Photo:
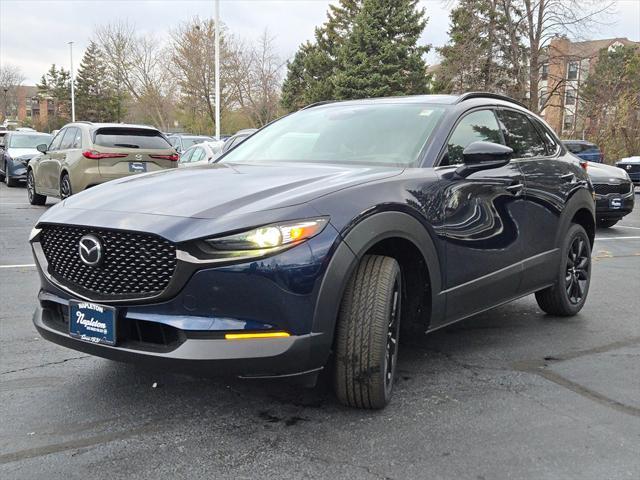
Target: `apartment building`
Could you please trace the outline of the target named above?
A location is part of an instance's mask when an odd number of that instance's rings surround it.
[[[564,137],[582,138],[583,132],[588,126],[588,120],[581,116],[581,89],[594,69],[598,59],[599,52],[603,49],[612,50],[620,46],[636,45],[640,47],[640,42],[635,42],[625,38],[616,38],[576,42],[572,42],[565,37],[558,37],[551,40],[548,48],[547,55],[541,69],[540,94],[540,102],[541,114],[554,130]]]

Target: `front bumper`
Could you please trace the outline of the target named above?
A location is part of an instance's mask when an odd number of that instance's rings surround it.
[[[26,181],[27,175],[27,168],[26,163],[19,161],[13,161],[12,164],[7,166],[10,174],[10,177],[14,180],[22,181]]]
[[[622,195],[618,194],[600,195],[596,195],[596,219],[606,219],[621,218],[631,213],[634,207],[634,192],[632,188],[630,193]],[[619,199],[619,208],[613,208],[611,203],[612,199]]]
[[[123,346],[98,345],[71,337],[64,329],[64,323],[55,308],[37,306],[33,316],[34,325],[42,337],[56,344],[93,355],[113,360],[146,365],[152,367],[187,372],[197,374],[232,375],[243,377],[275,377],[301,375],[320,370],[321,366],[306,370],[300,367],[307,364],[312,345],[318,335],[314,334],[268,339],[255,339],[231,341],[223,338],[183,338],[175,348],[169,351],[155,351],[149,347],[145,350]]]
[[[335,230],[330,226],[318,236],[302,244],[273,256],[243,263],[220,266],[201,265],[183,278],[175,293],[168,297],[139,301],[110,302],[83,298],[96,303],[110,305],[117,309],[117,342],[115,346],[89,343],[69,336],[68,303],[79,297],[52,278],[38,240],[31,242],[42,285],[33,321],[38,331],[44,338],[66,347],[114,360],[154,365],[189,372],[232,375],[244,377],[273,377],[299,375],[322,369],[329,355],[333,331],[323,326],[327,322],[317,322],[317,306],[326,271],[326,260],[339,238]],[[286,331],[291,335],[285,338],[227,340],[224,333]]]

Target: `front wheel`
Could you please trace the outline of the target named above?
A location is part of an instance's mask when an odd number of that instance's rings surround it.
[[[375,409],[382,408],[389,402],[392,392],[397,362],[402,290],[400,267],[395,259],[386,256],[368,255],[363,257],[347,286],[340,308],[336,337],[334,388],[339,401],[346,405],[359,408]]]
[[[29,170],[27,176],[27,191],[29,203],[32,205],[44,205],[47,197],[43,195],[36,193],[35,186],[35,178],[33,172],[33,170]]]
[[[11,176],[8,167],[9,166],[5,164],[5,176],[4,180],[5,182],[8,187],[17,187],[19,184],[19,182]]]
[[[584,228],[577,224],[572,224],[567,233],[561,251],[561,258],[555,284],[543,290],[536,292],[535,296],[539,307],[548,314],[560,316],[573,316],[581,310],[586,300],[590,284],[591,268],[591,247],[589,238]]]

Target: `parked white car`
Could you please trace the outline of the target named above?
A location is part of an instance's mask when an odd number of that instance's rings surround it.
[[[217,158],[222,152],[222,148],[224,144],[224,141],[214,141],[210,142],[204,142],[191,146],[180,155],[178,167],[191,167],[209,164]]]

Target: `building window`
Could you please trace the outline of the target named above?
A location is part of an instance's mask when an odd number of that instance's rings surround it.
[[[574,115],[572,114],[564,114],[563,130],[570,130],[573,128],[574,124]]]
[[[541,80],[543,80],[543,81],[548,79],[548,64],[543,64],[541,68]]]
[[[576,101],[576,94],[575,90],[571,89],[567,89],[565,97],[565,105],[570,106],[571,106],[575,105]]]
[[[570,80],[576,80],[578,77],[578,72],[579,66],[578,62],[570,62],[568,63],[567,74],[567,79]]]

